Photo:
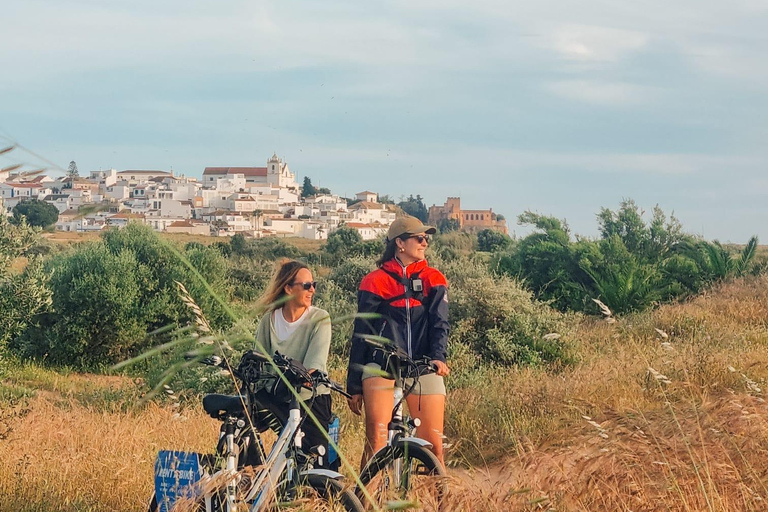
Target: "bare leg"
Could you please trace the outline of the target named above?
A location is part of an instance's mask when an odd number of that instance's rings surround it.
[[[432,451],[444,466],[443,442],[442,438],[444,423],[445,396],[437,394],[433,395],[424,395],[420,396],[413,394],[407,397],[406,399],[411,416],[420,420],[420,425],[417,429],[416,434],[419,438],[426,440],[432,444]]]
[[[363,380],[363,400],[365,413],[366,441],[361,463],[361,469],[374,453],[386,445],[388,434],[388,425],[394,405],[394,381],[380,377],[371,377]]]

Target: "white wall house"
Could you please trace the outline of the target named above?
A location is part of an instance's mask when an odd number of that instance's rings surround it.
[[[52,194],[50,195],[44,196],[43,200],[55,206],[60,213],[72,208],[72,201],[69,194]]]
[[[110,187],[114,185],[118,182],[118,173],[116,169],[107,169],[109,170],[90,171],[90,179],[97,182],[105,187]]]
[[[275,218],[268,218],[264,220],[264,227],[272,230],[279,235],[285,235],[296,236],[303,228],[307,221],[297,219]]]
[[[37,183],[25,183],[5,182],[0,184],[0,195],[3,199],[20,198],[27,199],[38,198],[42,196],[52,194],[52,189],[43,184]]]
[[[349,222],[343,226],[354,229],[362,236],[363,240],[371,240],[379,238],[383,234],[383,230],[381,228],[382,225],[376,226],[369,224],[365,223],[353,222]]]
[[[374,192],[368,191],[364,191],[356,194],[356,198],[360,201],[373,202],[378,202],[378,194]]]
[[[323,240],[327,239],[329,230],[328,226],[323,223],[310,221],[304,223],[301,229],[296,233],[298,237],[316,240]]]
[[[173,222],[166,227],[165,231],[169,233],[181,233],[197,235],[210,235],[210,226],[206,223],[186,219]]]
[[[126,170],[117,172],[117,181],[125,180],[135,184],[147,183],[154,178],[163,178],[172,176],[172,173],[158,170]]]
[[[104,196],[114,200],[121,201],[130,197],[131,193],[131,188],[129,182],[125,181],[121,181],[113,184],[109,186],[100,187],[100,190]]]
[[[326,194],[319,195],[306,198],[305,203],[312,205],[322,211],[347,211],[347,202],[338,195]]]
[[[353,214],[356,221],[363,223],[372,223],[377,222],[388,225],[395,220],[395,212],[388,210],[385,204],[362,201],[349,207],[349,211]]]

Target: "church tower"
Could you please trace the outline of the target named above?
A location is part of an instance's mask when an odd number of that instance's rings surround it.
[[[282,186],[281,181],[282,168],[282,163],[274,152],[273,155],[267,162],[267,183],[273,186],[279,187]]]

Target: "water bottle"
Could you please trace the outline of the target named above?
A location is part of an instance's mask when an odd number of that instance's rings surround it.
[[[339,417],[333,413],[328,428],[329,437],[333,442],[334,444],[338,445],[339,437]],[[340,467],[340,460],[337,452],[332,443],[329,443],[327,458],[328,462],[328,468],[335,471]]]

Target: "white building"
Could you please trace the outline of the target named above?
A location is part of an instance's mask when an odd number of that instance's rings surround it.
[[[356,194],[356,197],[359,201],[376,202],[378,201],[378,194],[374,192],[368,191],[364,191]]]
[[[366,201],[362,201],[349,207],[349,211],[353,214],[356,221],[363,223],[380,223],[388,225],[392,223],[395,219],[396,215],[394,211],[390,211],[385,204]]]
[[[124,180],[134,184],[138,184],[145,183],[154,178],[162,178],[171,177],[174,175],[169,172],[157,170],[126,170],[117,172],[116,181]]]
[[[120,181],[108,186],[104,186],[102,191],[101,187],[100,190],[104,196],[117,201],[121,201],[126,199],[131,196],[131,187],[129,181]]]
[[[54,205],[60,213],[61,213],[72,208],[72,200],[69,194],[53,194],[44,196],[43,200],[48,203]]]
[[[286,162],[284,162],[274,154],[267,162],[267,167],[206,167],[203,173],[203,186],[208,187],[217,187],[217,180],[236,175],[242,175],[248,185],[258,184],[270,185],[280,188],[293,189],[296,193],[299,189],[295,179],[295,174],[291,172]]]
[[[305,198],[305,203],[316,207],[321,211],[347,211],[347,202],[338,195],[328,194],[323,194]]]
[[[289,218],[266,218],[263,224],[265,228],[270,229],[278,235],[289,236],[296,236],[304,229],[304,225],[308,223],[304,220]]]
[[[107,169],[109,170],[90,171],[90,179],[97,182],[102,185],[106,188],[110,187],[114,185],[118,182],[118,171],[115,169]]]
[[[349,222],[343,226],[356,230],[364,240],[373,240],[382,236],[386,231],[387,227],[382,224],[371,224],[356,222]]]

